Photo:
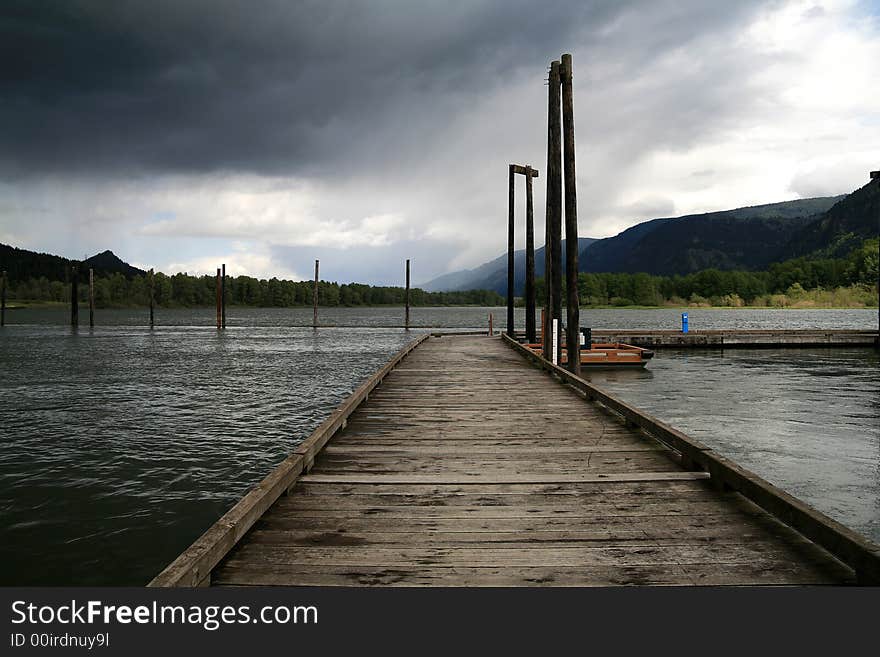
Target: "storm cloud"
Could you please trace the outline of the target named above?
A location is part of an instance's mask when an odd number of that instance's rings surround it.
[[[604,236],[650,217],[792,198],[812,190],[839,194],[859,185],[878,144],[876,69],[878,19],[862,6],[833,3],[660,1],[630,2],[242,2],[190,0],[186,2],[4,2],[0,19],[0,241],[75,256],[109,247],[138,264],[193,269],[227,258],[231,270],[262,275],[303,275],[319,252],[334,263],[328,278],[386,282],[394,259],[422,261],[420,281],[455,267],[473,266],[504,249],[507,162],[545,166],[546,68],[561,52],[573,52],[581,235]],[[843,46],[852,57],[843,80],[832,64]],[[543,185],[537,185],[538,235],[542,234]],[[809,80],[824,65],[827,78]],[[820,173],[839,162],[830,178]]]

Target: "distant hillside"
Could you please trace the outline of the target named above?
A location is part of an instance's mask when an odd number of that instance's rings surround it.
[[[880,179],[873,179],[869,183],[840,200],[818,219],[806,225],[795,234],[786,246],[784,257],[789,258],[807,254],[825,257],[843,257],[860,244],[864,239],[877,236],[880,231]]]
[[[844,196],[798,200],[674,218],[655,219],[638,225],[610,238],[598,241],[580,259],[580,270],[590,272],[643,272],[659,275],[683,275],[709,268],[755,270],[786,258],[785,250],[793,235],[814,221]]]
[[[106,250],[83,261],[82,266],[85,268],[94,268],[96,272],[109,273],[121,273],[129,279],[137,275],[143,276],[147,273],[140,269],[134,267],[123,261],[110,250]]]
[[[63,281],[67,279],[71,260],[60,256],[36,252],[0,244],[0,271],[6,270],[11,282],[43,277],[49,280]],[[121,273],[128,278],[138,275],[142,275],[146,273],[126,263],[108,250],[84,260],[80,265],[83,272],[91,267],[98,276]]]
[[[507,253],[476,268],[449,273],[441,276],[421,285],[422,289],[429,291],[456,291],[474,289],[487,289],[506,295],[507,289]],[[515,267],[515,292],[518,296],[523,294],[525,282],[525,249],[516,251],[514,255]],[[544,268],[544,247],[536,248],[535,257],[536,278],[543,276]],[[579,238],[578,243],[581,252],[596,240],[592,238]],[[563,255],[565,247],[565,240],[563,240]]]
[[[876,217],[877,180],[850,195],[797,200],[680,217],[651,219],[632,227],[611,238],[580,240],[579,270],[586,272],[642,272],[659,275],[684,275],[709,268],[725,270],[759,270],[786,259],[811,254],[822,244],[830,244],[837,235],[850,233],[863,237],[877,234],[876,218],[871,229],[870,216]],[[424,284],[425,289],[434,290],[480,288],[506,293],[506,254],[474,269],[450,273]],[[524,251],[517,251],[515,293],[522,295],[524,283]],[[543,276],[544,260],[542,247],[536,251],[536,273]],[[855,237],[830,256],[845,253],[845,245],[859,241]]]

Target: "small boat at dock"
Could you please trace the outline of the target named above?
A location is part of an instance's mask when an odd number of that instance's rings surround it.
[[[619,342],[592,343],[589,349],[582,347],[580,354],[581,367],[609,369],[632,368],[643,368],[655,354],[651,350]],[[523,343],[526,347],[539,354],[543,351],[543,346],[541,342],[534,343]],[[563,346],[560,365],[565,366],[568,362],[567,351]]]

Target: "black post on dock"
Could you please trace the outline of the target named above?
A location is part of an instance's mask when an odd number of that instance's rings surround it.
[[[70,309],[71,315],[71,325],[73,328],[77,328],[79,319],[78,312],[78,268],[77,264],[72,264],[70,269],[71,275],[71,305]]]
[[[580,374],[579,296],[578,289],[578,250],[579,246],[577,220],[574,123],[572,89],[572,58],[570,54],[562,54],[560,72],[561,81],[564,142],[565,214],[566,240],[567,330],[566,338],[568,370],[577,375]]]
[[[510,163],[509,168],[508,186],[509,188],[508,207],[508,248],[507,271],[507,332],[512,338],[514,335],[514,210],[515,194],[514,165]]]
[[[526,305],[526,338],[529,343],[535,343],[537,338],[535,317],[536,307],[535,280],[534,222],[533,199],[533,191],[532,178],[538,176],[538,171],[528,166],[526,173],[526,261],[525,265],[526,271],[524,292]]]
[[[225,329],[227,325],[226,316],[226,277],[225,262],[221,267],[222,271],[221,284],[221,299],[222,329]]]
[[[410,259],[406,259],[406,277],[405,300],[405,328],[408,330],[410,326]]]
[[[6,299],[7,293],[7,272],[4,270],[0,276],[0,327],[5,326]]]
[[[155,303],[154,298],[155,298],[154,289],[154,270],[152,267],[149,272],[149,323],[150,329],[154,329],[154,307]]]
[[[89,268],[89,322],[90,328],[94,328],[95,295],[94,290],[94,273],[93,268]]]
[[[559,338],[559,327],[562,303],[561,297],[562,279],[561,254],[562,186],[561,163],[560,79],[560,61],[552,61],[549,78],[548,120],[547,210],[546,219],[548,226],[548,242],[545,246],[545,259],[551,263],[546,274],[549,284],[547,323],[545,333],[547,345],[545,345],[547,359],[559,363],[561,359],[561,346]],[[552,351],[552,344],[556,345],[555,355]]]
[[[216,274],[215,296],[216,316],[216,326],[217,330],[222,330],[222,294],[221,273],[221,269],[217,267]]]
[[[317,328],[318,324],[318,292],[319,270],[319,260],[315,259],[315,273],[313,293],[313,328]]]

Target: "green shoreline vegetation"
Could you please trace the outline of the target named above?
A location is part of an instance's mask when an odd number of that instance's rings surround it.
[[[799,258],[771,265],[767,271],[727,271],[709,269],[682,276],[656,276],[643,273],[579,273],[579,296],[583,308],[660,308],[664,307],[781,308],[878,308],[878,262],[880,258],[880,240],[873,238],[865,241],[844,258]],[[309,307],[313,301],[313,281],[266,280],[245,276],[231,277],[227,278],[227,303],[231,306],[269,307]],[[216,278],[209,275],[197,277],[183,273],[170,276],[157,272],[154,282],[154,296],[157,307],[211,307],[215,302]],[[318,287],[318,304],[325,307],[398,306],[405,304],[405,290],[401,287],[348,284],[320,281]],[[127,308],[146,307],[149,303],[149,282],[145,276],[127,277],[116,274],[95,277],[95,299],[97,308]],[[65,303],[69,298],[69,283],[40,277],[19,281],[9,280],[7,307],[19,305],[51,307]],[[411,291],[411,306],[502,306],[507,303],[503,296],[492,290],[429,292],[414,287]],[[542,305],[544,293],[543,278],[536,280],[537,304]],[[87,303],[88,285],[80,281],[79,300]]]

